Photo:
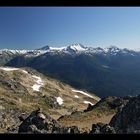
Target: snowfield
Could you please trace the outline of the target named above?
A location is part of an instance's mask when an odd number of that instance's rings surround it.
[[[76,95],[73,97],[78,98],[80,97]]]
[[[22,73],[23,71],[26,75],[27,74],[29,73],[25,70],[22,70]]]
[[[14,68],[6,67],[0,67],[0,69],[5,71],[9,71],[20,70],[18,68]]]
[[[32,87],[33,90],[35,91],[39,91],[41,86],[43,86],[44,85],[42,80],[41,77],[34,75],[31,76],[36,80],[36,82]],[[13,71],[18,70],[26,74],[27,74],[29,73],[25,70],[19,68],[9,67],[0,67],[1,70],[8,71]]]
[[[61,51],[64,49],[66,48],[64,47],[58,47],[60,48],[56,47],[50,47],[50,50],[54,50]]]
[[[61,97],[57,97],[56,99],[59,105],[62,105],[63,103],[63,99]]]
[[[71,45],[70,48],[76,51],[85,51],[87,49],[83,48],[80,44],[73,44],[75,45]]]
[[[87,93],[80,90],[76,90],[74,89],[71,91],[78,93],[80,93],[89,97],[95,99],[92,95],[90,95]]]
[[[25,70],[19,69],[21,68],[8,67],[0,67],[1,70],[8,71],[12,71],[19,70],[27,74],[29,73]]]
[[[84,101],[85,104],[89,104],[94,105],[94,104],[88,101]]]
[[[34,91],[39,91],[41,86],[42,85],[34,84],[32,87]]]
[[[40,91],[40,87],[44,85],[42,80],[41,77],[35,75],[31,76],[36,79],[36,82],[32,87],[34,91]]]

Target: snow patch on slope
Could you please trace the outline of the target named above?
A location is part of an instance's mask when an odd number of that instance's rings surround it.
[[[88,104],[95,105],[89,101],[84,101],[85,104]]]
[[[43,86],[44,85],[42,80],[41,77],[34,75],[31,76],[36,80],[36,82],[32,87],[33,90],[35,91],[39,91],[41,86]],[[29,73],[25,70],[19,68],[9,67],[0,67],[1,71],[2,70],[10,72],[8,71],[14,71],[18,70],[26,74],[27,74]]]
[[[40,87],[44,85],[42,80],[41,77],[35,75],[31,76],[36,79],[36,82],[32,87],[34,91],[40,91]]]
[[[80,90],[76,90],[74,89],[71,91],[75,92],[80,93],[87,96],[91,98],[95,98],[94,97],[85,92],[84,92]]]
[[[78,98],[80,97],[76,95],[73,97]]]
[[[6,67],[0,67],[1,70],[7,71],[11,71],[20,70],[18,68],[14,68]]]
[[[22,70],[23,73],[27,74],[29,73],[25,70]]]
[[[19,70],[27,74],[29,73],[25,70],[19,69],[21,68],[8,67],[0,67],[1,70],[8,71],[14,71]]]
[[[50,50],[56,50],[61,51],[66,48],[64,47],[50,47]]]
[[[61,97],[57,97],[56,99],[59,105],[62,105],[63,103],[63,99]]]

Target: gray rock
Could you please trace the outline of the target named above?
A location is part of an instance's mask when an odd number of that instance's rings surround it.
[[[41,134],[41,131],[34,125],[29,125],[28,129],[28,133]]]
[[[75,126],[69,127],[63,127],[55,120],[48,115],[43,113],[39,110],[35,110],[37,111],[33,111],[26,119],[23,119],[23,121],[19,127],[19,128],[18,132],[21,133],[56,133],[54,134],[61,133],[68,133],[70,134],[79,133],[81,132],[77,129],[79,128]]]
[[[115,134],[116,133],[115,129],[108,124],[105,124],[101,129],[101,133],[106,134]]]
[[[60,106],[56,100],[56,98],[51,96],[46,96],[45,99],[46,104],[50,106],[52,108],[56,108],[56,109],[60,107]]]
[[[97,124],[93,124],[92,126],[92,130],[89,132],[92,134],[115,134],[116,133],[115,129],[108,124],[98,123]]]
[[[113,109],[117,109],[121,106],[124,105],[128,104],[126,103],[131,99],[129,97],[125,98],[117,97],[113,96],[109,96],[104,98],[103,98],[98,102],[94,105],[92,106],[93,105],[88,105],[87,109],[84,110],[84,112],[87,112],[92,110],[96,108],[100,108],[100,110],[106,110]]]
[[[27,114],[25,113],[23,113],[18,117],[20,121],[24,121],[27,117]]]
[[[119,133],[140,133],[140,96],[136,96],[136,97],[131,98],[129,102],[120,110],[122,111],[118,111],[118,113],[112,118],[110,122],[110,126],[114,127],[118,134]]]

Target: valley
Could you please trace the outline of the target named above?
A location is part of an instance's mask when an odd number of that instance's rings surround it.
[[[140,73],[139,74],[140,68],[140,52],[138,51],[126,49],[127,48],[121,49],[113,46],[106,48],[99,48],[86,47],[80,44],[76,44],[65,47],[55,48],[47,46],[34,50],[1,50],[1,56],[3,59],[1,60],[2,66],[21,67],[29,67],[35,69],[39,72],[52,78],[57,79],[62,82],[70,85],[75,88],[85,90],[89,92],[95,92],[97,96],[101,97],[105,97],[109,95],[112,96],[120,96],[135,95],[139,94],[140,89],[139,85]]]

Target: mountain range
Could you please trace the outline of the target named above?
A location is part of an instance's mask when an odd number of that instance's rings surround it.
[[[56,48],[55,47],[45,46],[41,48],[33,50],[12,50],[6,49],[0,50],[0,57],[1,61],[0,64],[1,66],[24,67],[29,67],[33,68],[42,73],[52,78],[55,78],[76,88],[80,90],[86,90],[95,94],[100,97],[105,97],[109,95],[112,96],[118,96],[135,95],[139,94],[140,90],[139,82],[140,80],[140,50],[121,49],[115,46],[111,46],[107,48],[102,48],[100,47],[96,48],[90,47],[86,47],[80,44],[74,44],[69,46]]]
[[[86,47],[83,45],[79,43],[75,44],[73,44],[69,46],[63,47],[52,47],[48,46],[48,45],[38,49],[29,50],[25,50],[9,49],[2,49],[0,50],[0,54],[5,53],[3,52],[7,53],[6,52],[10,54],[10,53],[13,54],[23,54],[27,56],[38,56],[45,53],[49,52],[53,53],[51,52],[59,52],[68,53],[72,55],[73,54],[85,53],[94,54],[111,55],[117,55],[118,53],[129,55],[139,55],[140,51],[139,49],[133,49],[135,50],[124,48],[122,49],[115,46],[111,46],[106,48],[96,47],[98,48],[90,47]]]

